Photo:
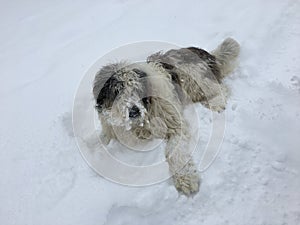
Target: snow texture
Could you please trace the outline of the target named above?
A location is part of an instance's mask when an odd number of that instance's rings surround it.
[[[278,1],[245,0],[165,1],[126,0],[98,1],[55,0],[51,1],[1,1],[0,16],[0,66],[1,70],[0,97],[0,225],[139,225],[143,224],[188,225],[208,224],[253,225],[300,225],[300,137],[300,2],[296,0]],[[137,41],[156,40],[174,43],[180,46],[197,46],[211,50],[229,35],[241,43],[240,65],[226,80],[231,92],[226,110],[226,131],[221,151],[212,166],[202,174],[202,184],[199,193],[192,198],[180,197],[170,182],[140,188],[124,186],[107,181],[91,170],[79,153],[72,130],[72,119],[71,114],[74,95],[82,76],[97,59],[114,48]],[[199,105],[203,125],[209,123],[209,113]]]

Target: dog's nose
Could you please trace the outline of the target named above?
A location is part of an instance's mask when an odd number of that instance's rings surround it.
[[[129,117],[131,118],[135,118],[139,116],[140,116],[140,112],[139,108],[135,105],[129,110]]]

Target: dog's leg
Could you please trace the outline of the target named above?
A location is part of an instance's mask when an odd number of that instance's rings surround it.
[[[174,185],[179,193],[182,193],[187,196],[191,196],[195,194],[199,191],[200,181],[200,176],[196,166],[192,159],[192,152],[188,151],[189,147],[188,145],[189,139],[186,135],[180,135],[176,134],[176,135],[171,136],[168,140],[166,148],[166,159],[169,165],[170,172],[173,176]]]
[[[150,128],[153,135],[158,137],[165,138],[167,141],[165,152],[166,159],[169,165],[169,169],[174,181],[174,184],[178,192],[185,194],[187,196],[191,196],[199,191],[200,177],[196,166],[192,160],[192,153],[189,147],[190,137],[187,123],[183,117],[183,106],[179,99],[169,76],[163,76],[159,79],[149,77],[149,83],[150,83],[155,94],[150,93],[151,99],[151,104],[149,108],[148,113],[150,120]],[[156,123],[152,123],[151,120],[155,120],[160,122]],[[159,93],[159,97],[157,97],[157,93]],[[163,127],[167,130],[161,128]]]

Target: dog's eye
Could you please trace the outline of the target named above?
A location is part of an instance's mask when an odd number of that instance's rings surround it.
[[[140,112],[139,108],[135,105],[129,110],[129,117],[131,118],[135,118],[139,116],[140,116]]]

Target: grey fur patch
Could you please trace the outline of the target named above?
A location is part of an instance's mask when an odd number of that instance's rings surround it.
[[[216,57],[212,55],[206,51],[205,50],[194,47],[189,47],[187,49],[198,55],[199,59],[205,61],[215,76],[218,81],[221,82],[220,70],[218,66],[216,61]]]
[[[171,73],[173,73],[172,79],[174,75],[175,74],[179,74],[175,72],[176,68],[178,70],[175,65],[191,64],[205,63],[210,70],[211,70],[213,77],[211,76],[207,78],[213,79],[217,79],[218,82],[221,82],[221,79],[220,70],[217,64],[216,57],[213,55],[202,49],[195,47],[187,47],[189,48],[174,49],[170,50],[163,54],[160,52],[154,54],[148,57],[147,60],[149,62],[154,62],[162,64],[163,67],[172,75]],[[209,73],[204,74],[209,76]]]

